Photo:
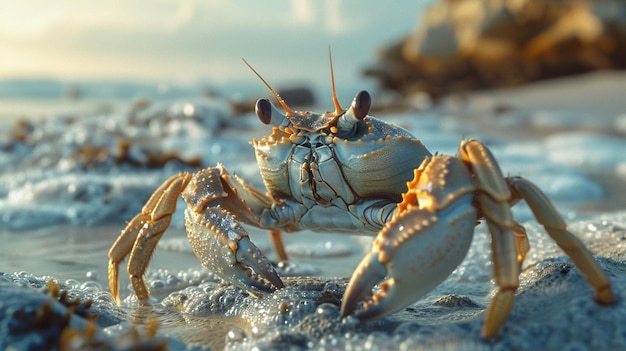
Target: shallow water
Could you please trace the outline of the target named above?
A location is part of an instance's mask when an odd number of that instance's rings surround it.
[[[230,114],[227,101],[195,99],[139,108],[130,104],[123,111],[86,113],[78,118],[62,115],[24,126],[19,138],[13,125],[3,126],[0,132],[0,240],[0,272],[27,272],[35,276],[51,276],[58,280],[94,281],[106,290],[107,251],[125,224],[141,207],[154,188],[169,175],[223,162],[227,168],[261,187],[249,139],[263,135],[267,131],[252,114],[236,117]],[[419,112],[390,113],[379,117],[405,127],[419,137],[431,151],[455,154],[461,138],[479,138],[491,148],[506,175],[523,175],[543,189],[564,217],[578,226],[594,225],[602,212],[626,208],[626,199],[618,196],[626,187],[626,138],[618,133],[581,128],[572,131],[571,119],[586,118],[586,114],[550,119],[550,134],[537,133],[546,117],[520,115],[516,110],[491,117],[482,109],[472,110],[471,100],[465,108],[437,107]],[[156,307],[152,312],[160,322],[162,330],[187,344],[200,342],[218,348],[252,348],[274,339],[263,330],[256,336],[253,328],[268,325],[248,310],[213,315],[208,320],[203,313],[194,313],[186,305],[181,315],[172,296],[190,286],[189,296],[204,296],[192,289],[200,283],[215,284],[192,254],[184,232],[180,203],[171,227],[159,245],[151,263],[148,279],[155,302],[170,301],[168,307]],[[368,238],[302,232],[284,236],[293,265],[279,268],[283,275],[308,275],[325,279],[349,277],[370,243]],[[480,225],[468,257],[447,282],[420,302],[421,309],[396,316],[426,322],[432,302],[445,294],[460,293],[484,307],[490,290],[491,266],[485,227]],[[530,223],[531,212],[521,204],[514,209],[518,221],[530,224],[531,242],[537,248],[529,255],[527,266],[556,255],[562,255],[545,235]],[[265,231],[250,229],[252,240],[272,259],[276,259]],[[344,337],[356,345],[365,345],[368,337],[378,346],[391,337],[374,337],[367,329],[360,334]],[[123,288],[126,313],[132,316],[136,308],[130,289]],[[481,313],[480,309],[461,311],[457,319],[471,319]],[[323,316],[336,314],[336,307],[326,311],[311,311]],[[157,154],[169,154],[169,159],[153,161]],[[309,347],[311,340],[293,340]],[[297,338],[285,331],[277,333],[285,337]],[[203,290],[208,295],[215,288],[211,285]],[[124,288],[129,283],[126,275],[122,274]],[[146,316],[129,318],[140,323]],[[290,299],[289,295],[280,295],[275,299]],[[121,141],[131,142],[126,150]],[[329,295],[337,293],[329,286]]]

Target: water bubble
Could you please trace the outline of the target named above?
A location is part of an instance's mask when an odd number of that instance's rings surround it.
[[[264,334],[266,332],[257,326],[253,326],[250,331],[253,336],[258,338]]]
[[[81,285],[81,284],[78,280],[72,279],[67,279],[66,281],[65,279],[64,285],[68,286],[68,289],[78,289]]]
[[[98,280],[98,276],[97,272],[93,271],[87,271],[86,274],[86,278],[90,280],[96,281]]]
[[[318,307],[317,306],[316,313],[320,315],[329,316],[334,314],[338,311],[338,307],[336,305],[329,303],[322,303]]]
[[[356,317],[352,315],[348,315],[348,316],[342,318],[341,320],[341,324],[345,326],[352,327],[352,328],[356,327],[360,324],[360,320]]]
[[[246,339],[246,335],[245,331],[239,328],[231,328],[227,333],[226,338],[227,342],[235,342],[239,343],[245,341]]]
[[[91,281],[88,281],[81,284],[80,289],[83,290],[89,290],[98,291],[102,290],[102,286],[99,283]]]
[[[149,284],[151,288],[156,289],[164,288],[166,285],[164,281],[159,279],[158,279],[151,281]]]
[[[27,279],[33,276],[29,273],[25,271],[21,271],[17,273],[16,274],[16,275],[18,278]]]

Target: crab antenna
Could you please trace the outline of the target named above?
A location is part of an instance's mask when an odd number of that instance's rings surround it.
[[[335,85],[334,76],[333,65],[332,60],[331,47],[329,46],[328,50],[329,54],[330,68],[331,77],[332,95],[334,105],[335,109],[334,116],[338,116],[344,112],[344,111],[340,105],[338,100],[337,98]]]
[[[266,86],[273,94],[282,107],[285,109],[286,115],[287,116],[293,116],[296,114],[285,102],[280,96],[253,67],[243,58],[242,59],[243,61],[255,74]]]

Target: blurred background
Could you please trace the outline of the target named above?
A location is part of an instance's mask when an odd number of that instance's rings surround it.
[[[365,80],[360,72],[374,61],[376,49],[399,40],[414,28],[417,19],[431,0],[385,3],[353,0],[341,1],[285,0],[269,4],[239,0],[231,1],[95,1],[64,0],[52,2],[40,0],[13,1],[0,0],[0,115],[5,118],[42,109],[50,111],[53,100],[78,96],[91,102],[181,96],[210,91],[226,97],[256,97],[265,89],[240,59],[245,58],[272,84],[307,85],[325,94],[329,92],[328,46],[332,47],[340,98],[351,99],[357,91],[373,86],[372,80]]]

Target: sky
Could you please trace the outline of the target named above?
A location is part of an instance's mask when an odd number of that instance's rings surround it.
[[[309,81],[317,83],[328,79],[328,46],[332,47],[336,81],[358,79],[363,68],[376,62],[376,49],[398,40],[415,28],[422,12],[432,0],[419,0],[390,2],[362,0],[290,0],[264,1],[124,0],[0,0],[0,78],[42,77],[79,80],[102,79],[190,84],[207,81],[219,84],[256,79],[240,60],[245,57],[268,81]]]

